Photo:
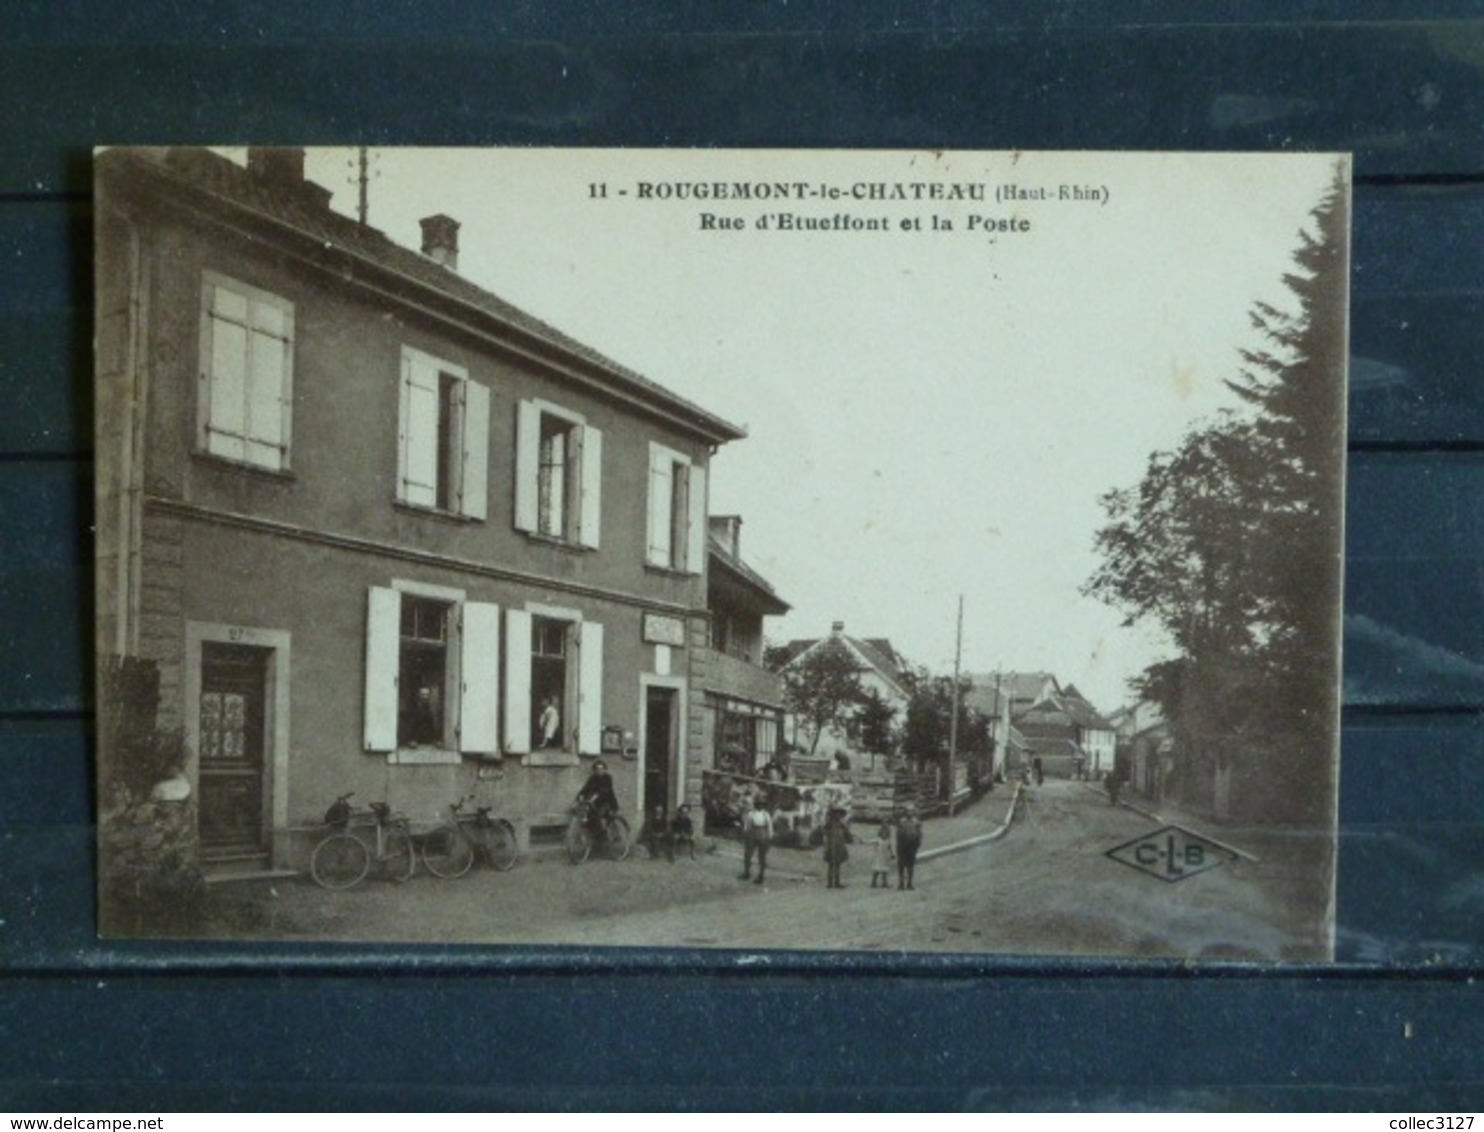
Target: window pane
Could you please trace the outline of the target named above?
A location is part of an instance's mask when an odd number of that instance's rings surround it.
[[[450,606],[442,602],[404,596],[401,617],[402,636],[399,663],[398,702],[398,745],[440,745],[447,734],[447,667],[446,626]]]
[[[533,748],[563,749],[566,745],[565,734],[568,725],[566,641],[569,627],[566,622],[548,618],[535,618],[532,622],[533,653],[531,673],[531,727]]]
[[[561,538],[566,534],[565,525],[567,484],[568,425],[549,417],[543,417],[542,430],[539,483],[539,529],[542,533]]]

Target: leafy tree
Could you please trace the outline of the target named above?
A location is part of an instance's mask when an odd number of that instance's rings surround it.
[[[875,689],[866,689],[855,716],[859,730],[861,746],[865,751],[875,754],[888,754],[895,748],[897,736],[895,722],[897,709],[886,701]]]
[[[833,727],[843,727],[845,720],[865,698],[857,662],[846,646],[830,638],[804,655],[783,671],[785,704],[787,708],[804,726],[810,737],[809,753],[813,756],[823,731]]]
[[[793,650],[787,645],[782,645],[771,642],[765,642],[762,655],[762,666],[769,671],[777,673],[782,671],[793,657]]]
[[[1265,344],[1242,354],[1243,369],[1229,384],[1245,404],[1243,412],[1227,412],[1193,430],[1174,451],[1153,454],[1138,485],[1108,493],[1100,499],[1108,521],[1094,538],[1102,563],[1082,588],[1124,612],[1126,624],[1150,621],[1165,630],[1177,656],[1147,669],[1134,688],[1160,704],[1175,734],[1188,787],[1209,788],[1217,772],[1245,759],[1267,782],[1266,815],[1306,820],[1323,817],[1333,799],[1332,752],[1323,740],[1333,735],[1338,679],[1334,643],[1338,605],[1343,427],[1343,385],[1335,379],[1344,355],[1345,195],[1338,177],[1312,214],[1312,230],[1301,233],[1293,271],[1284,276],[1292,310],[1259,301],[1251,317]]]

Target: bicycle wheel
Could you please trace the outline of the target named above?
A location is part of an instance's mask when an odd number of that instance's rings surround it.
[[[459,826],[449,824],[434,830],[424,838],[422,846],[422,858],[429,871],[437,877],[447,879],[460,877],[466,874],[474,863],[474,847]]]
[[[605,827],[606,841],[606,853],[613,861],[622,861],[628,857],[631,847],[630,831],[627,821],[618,815],[609,819]]]
[[[405,829],[394,828],[387,831],[384,844],[384,853],[378,860],[380,875],[389,880],[400,882],[410,879],[416,869],[416,858],[410,836]]]
[[[346,890],[359,883],[369,871],[371,855],[366,845],[356,836],[346,833],[337,833],[324,838],[316,847],[310,859],[310,871],[315,882],[324,888],[332,890]]]
[[[490,864],[499,871],[509,871],[515,864],[519,853],[517,836],[514,828],[509,822],[501,819],[484,831],[484,850]]]
[[[575,821],[569,824],[564,839],[564,843],[569,862],[575,865],[586,861],[591,851],[592,845],[591,835],[583,823]]]

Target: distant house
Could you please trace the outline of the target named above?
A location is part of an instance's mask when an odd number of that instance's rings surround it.
[[[1170,727],[1157,705],[1148,701],[1141,701],[1112,714],[1109,718],[1117,730],[1119,765],[1128,778],[1129,787],[1153,801],[1159,801],[1166,793],[1174,767],[1174,743]]]
[[[783,729],[784,698],[782,676],[763,667],[764,617],[784,614],[791,608],[764,578],[740,557],[741,517],[713,516],[709,518],[707,596],[710,625],[707,648],[697,650],[693,661],[704,696],[702,747],[711,752],[710,767],[751,775],[770,761],[777,752]]]
[[[1051,672],[1036,672],[970,673],[972,685],[965,702],[989,718],[996,745],[996,771],[1010,777],[1020,772],[1024,760],[1040,755],[1044,773],[1054,776],[1084,774],[1096,778],[1111,772],[1115,764],[1117,737],[1115,727],[1071,684],[1063,686]]]
[[[907,664],[888,639],[854,637],[845,633],[843,621],[835,621],[829,637],[791,640],[786,647],[786,661],[782,668],[783,673],[803,662],[804,658],[819,649],[842,649],[853,662],[863,688],[868,692],[874,692],[896,711],[896,723],[903,722],[910,695]],[[815,757],[834,757],[843,754],[855,765],[858,758],[862,765],[873,765],[875,760],[861,749],[858,720],[849,718],[843,728],[826,728],[819,736],[817,745],[812,744],[814,737],[805,733],[801,722],[790,717],[789,732],[793,744],[806,750],[813,746]]]

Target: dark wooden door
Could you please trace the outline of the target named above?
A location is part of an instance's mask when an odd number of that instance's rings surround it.
[[[648,812],[661,805],[669,809],[673,800],[671,796],[671,774],[675,729],[674,715],[675,693],[673,689],[649,688],[646,695],[646,712],[644,766],[645,783],[644,804]]]
[[[203,646],[200,723],[199,827],[203,857],[219,859],[258,855],[265,851],[265,686],[267,671],[267,649],[208,643]]]

